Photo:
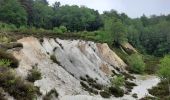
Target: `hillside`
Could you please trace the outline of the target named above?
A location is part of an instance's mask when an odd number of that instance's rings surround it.
[[[85,98],[89,100],[100,99],[102,100],[101,91],[105,91],[110,87],[114,87],[112,80],[114,80],[122,74],[125,79],[125,85],[121,86],[120,90],[124,93],[116,93],[116,92],[109,96],[111,100],[121,96],[123,100],[123,98],[136,99],[131,95],[136,93],[140,98],[144,97],[146,94],[148,89],[155,85],[160,81],[156,77],[152,76],[143,76],[147,79],[140,78],[142,76],[130,75],[126,69],[127,65],[114,51],[110,49],[106,43],[96,43],[91,41],[77,40],[67,40],[56,38],[44,38],[40,39],[33,37],[25,37],[18,40],[17,39],[17,43],[21,43],[23,46],[19,48],[17,46],[12,48],[8,49],[8,52],[12,53],[19,62],[18,68],[12,69],[16,75],[27,81],[28,77],[30,74],[30,70],[36,70],[41,74],[41,78],[37,80],[33,81],[34,86],[39,87],[39,91],[42,95],[36,96],[39,100],[43,99],[51,90],[56,90],[58,95],[57,98],[54,95],[50,98],[62,100],[84,100]],[[153,82],[156,84],[149,84]],[[133,84],[138,84],[134,86]],[[9,99],[9,96],[6,97]],[[142,91],[144,92],[137,92]]]

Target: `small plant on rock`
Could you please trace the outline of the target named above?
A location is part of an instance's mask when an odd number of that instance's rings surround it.
[[[35,68],[34,68],[30,70],[28,76],[27,75],[27,80],[31,82],[35,82],[36,80],[40,80],[42,78],[41,75],[40,71],[39,71]]]

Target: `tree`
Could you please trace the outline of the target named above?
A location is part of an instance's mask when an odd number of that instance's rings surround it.
[[[60,8],[61,3],[56,1],[53,5],[53,9],[56,10],[58,10],[59,6]]]
[[[89,31],[93,31],[99,29],[102,25],[101,18],[98,12],[99,11],[96,11],[92,9],[85,7],[72,6],[65,5],[60,7],[56,10],[55,11],[55,15],[53,19],[53,25],[58,27],[61,26],[66,26],[68,30],[73,31],[71,32],[76,31],[82,31],[86,30]]]
[[[40,27],[48,29],[54,27],[52,24],[52,20],[54,13],[53,9],[51,9],[53,8],[49,6],[44,4],[44,3],[38,1],[40,0],[35,0],[37,1],[34,1],[33,10],[34,10],[33,19],[33,26],[40,28]]]
[[[136,53],[131,55],[130,55],[128,59],[128,63],[130,67],[129,70],[134,73],[140,74],[144,72],[145,68],[145,64],[142,58],[143,57]]]
[[[121,44],[127,41],[126,32],[126,31],[125,27],[119,19],[113,18],[106,18],[105,23],[104,30],[109,34],[111,34],[112,38],[114,42],[114,43],[119,44]]]
[[[160,64],[160,68],[158,72],[159,77],[163,80],[167,81],[168,86],[169,90],[169,96],[170,94],[170,55],[166,55],[162,60],[161,58]]]
[[[27,18],[28,19],[27,22],[28,25],[31,26],[33,25],[33,14],[34,16],[33,5],[34,1],[32,0],[19,0],[19,1],[24,8],[28,15]]]
[[[8,23],[12,23],[16,25],[16,26],[25,25],[27,24],[27,14],[26,12],[20,3],[16,0],[0,0],[1,7],[0,8],[0,21],[2,21]]]

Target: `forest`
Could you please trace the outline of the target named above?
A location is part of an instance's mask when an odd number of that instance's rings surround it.
[[[144,14],[142,17],[133,19],[129,17],[124,13],[119,13],[114,10],[104,12],[103,14],[99,14],[99,12],[93,9],[88,8],[84,6],[79,7],[75,5],[71,6],[67,5],[61,6],[60,2],[55,2],[51,7],[46,0],[34,0],[36,1],[30,0],[0,0],[0,19],[1,23],[0,28],[6,27],[2,24],[8,24],[7,26],[14,28],[12,29],[19,28],[17,29],[30,28],[41,28],[47,30],[55,30],[61,32],[58,28],[60,27],[63,31],[72,32],[81,32],[88,31],[86,32],[99,31],[102,33],[102,37],[106,37],[106,41],[116,43],[121,43],[126,41],[130,42],[133,46],[137,48],[143,53],[149,54],[157,56],[162,56],[170,52],[170,27],[169,29],[170,21],[170,15],[164,15],[158,16],[154,15],[147,18]],[[113,37],[111,38],[108,37]]]
[[[117,52],[122,59],[130,66],[134,66],[129,70],[135,73],[142,74],[143,72],[151,74],[159,73],[157,74],[164,80],[170,81],[170,56],[167,55],[170,53],[170,15],[156,15],[148,16],[144,15],[139,18],[132,18],[128,17],[125,13],[120,13],[114,10],[106,11],[101,14],[96,10],[89,8],[85,6],[69,5],[62,5],[56,1],[53,5],[49,5],[48,0],[0,0],[0,32],[4,33],[8,32],[14,34],[21,33],[25,35],[28,34],[42,36],[40,35],[46,36],[51,34],[51,36],[57,35],[65,38],[67,37],[74,38],[78,38],[95,41],[97,42],[108,43],[110,47]],[[120,53],[120,47],[128,42],[132,45],[132,46],[136,48],[139,54],[128,54],[129,57],[125,54]],[[157,72],[158,67],[161,69]],[[156,92],[151,90],[153,94]]]

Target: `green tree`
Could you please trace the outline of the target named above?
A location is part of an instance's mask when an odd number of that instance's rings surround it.
[[[143,60],[142,56],[136,53],[131,55],[130,55],[128,59],[128,63],[130,67],[129,68],[130,71],[134,73],[140,74],[144,72],[145,68],[145,64]]]
[[[114,43],[119,44],[121,44],[127,41],[126,31],[125,27],[119,19],[113,18],[108,18],[105,20],[104,29],[108,34],[111,34],[112,38],[114,42]]]
[[[52,19],[54,14],[54,12],[52,8],[52,7],[49,6],[43,3],[38,0],[36,0],[35,2],[34,0],[33,11],[34,9],[33,20],[33,25],[39,28],[41,27],[44,28],[52,28],[53,27],[52,23]]]
[[[162,60],[161,58],[160,64],[160,68],[158,72],[159,77],[163,80],[167,81],[169,90],[169,95],[170,93],[170,55],[166,55]]]
[[[27,24],[27,14],[26,12],[20,3],[16,0],[0,0],[0,21],[8,23],[12,23],[18,26],[25,25]]]

